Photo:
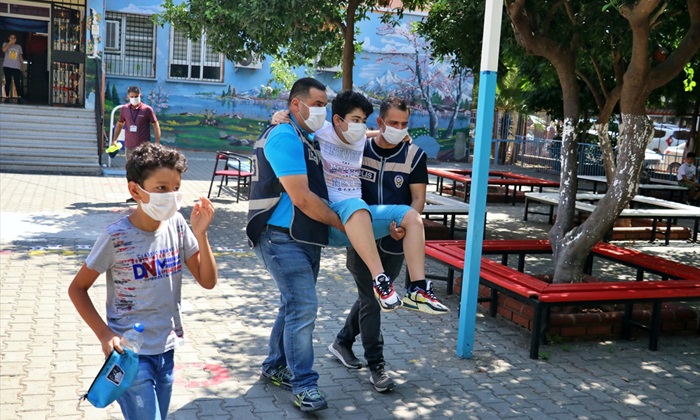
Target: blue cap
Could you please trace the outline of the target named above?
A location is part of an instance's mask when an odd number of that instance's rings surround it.
[[[144,329],[144,327],[143,325],[139,323],[135,323],[133,327],[133,329],[139,333],[143,333]]]

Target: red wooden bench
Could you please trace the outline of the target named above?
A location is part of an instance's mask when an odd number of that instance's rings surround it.
[[[484,254],[520,255],[519,271],[485,257],[481,260],[480,282],[491,290],[489,297],[479,299],[480,302],[488,302],[491,316],[497,315],[498,293],[504,293],[513,298],[534,307],[530,347],[530,358],[538,358],[540,344],[546,336],[551,308],[557,306],[586,305],[620,303],[625,304],[623,319],[623,337],[628,339],[632,325],[650,331],[649,350],[657,351],[661,319],[661,303],[671,301],[700,300],[700,278],[698,269],[644,254],[607,244],[600,244],[593,250],[593,254],[618,262],[631,264],[637,267],[646,266],[646,270],[658,274],[664,265],[670,272],[664,273],[663,278],[676,278],[680,280],[660,280],[565,284],[551,284],[533,277],[522,272],[524,256],[530,254],[552,252],[547,240],[507,240],[503,241],[484,241]],[[465,241],[426,241],[426,256],[448,266],[449,277],[453,277],[455,269],[461,271],[464,265]],[[633,306],[638,303],[652,303],[651,321],[648,326],[632,320]],[[447,285],[451,287],[451,278]]]
[[[644,280],[644,274],[649,273],[660,276],[661,280],[674,279],[689,279],[700,280],[700,268],[690,266],[666,259],[608,243],[600,242],[594,246],[585,268],[586,274],[591,274],[595,257],[619,263],[637,269],[636,280]],[[524,259],[525,255],[546,254],[551,254],[552,250],[548,240],[483,240],[482,255],[502,255],[502,264],[506,265],[510,254],[519,255],[518,271],[524,271]],[[430,247],[426,246],[426,254],[436,257],[442,252],[457,256],[461,254],[462,259],[465,251],[465,240],[453,240],[451,241],[430,241]]]
[[[505,202],[507,202],[510,195],[510,187],[513,187],[512,196],[512,204],[515,205],[517,191],[522,190],[522,186],[530,187],[531,191],[538,187],[540,193],[546,187],[559,188],[559,182],[505,171],[489,171],[488,185],[497,185],[505,187]],[[442,195],[444,179],[448,179],[452,181],[452,195],[456,195],[456,186],[458,182],[464,185],[464,202],[468,201],[469,191],[469,187],[471,183],[471,170],[441,169],[443,168],[428,168],[429,174],[437,177],[437,191]]]
[[[617,246],[607,243],[602,242],[595,245],[593,252],[597,257],[625,264],[626,265],[637,268],[637,280],[643,280],[644,273],[647,272],[661,276],[662,280],[671,279],[689,279],[700,280],[700,268],[689,266],[655,256],[642,253],[638,251]],[[586,271],[590,274],[592,267],[592,256],[590,256]]]

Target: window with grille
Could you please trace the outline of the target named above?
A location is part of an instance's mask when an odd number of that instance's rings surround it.
[[[107,75],[142,77],[151,78],[155,77],[155,50],[156,28],[150,16],[129,14],[106,11],[105,16],[105,23],[106,29],[104,58]]]
[[[209,46],[206,41],[206,33],[203,33],[199,40],[193,40],[188,38],[184,32],[171,28],[170,41],[169,74],[169,79],[221,82],[223,79],[223,54],[215,53]]]

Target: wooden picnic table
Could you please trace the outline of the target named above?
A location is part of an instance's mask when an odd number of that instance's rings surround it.
[[[673,200],[677,192],[679,195],[679,201],[683,201],[688,189],[673,182],[674,181],[661,182],[663,180],[652,180],[651,183],[645,184],[639,184],[638,189],[644,196],[653,191],[663,191],[669,193],[669,199]],[[607,186],[607,178],[604,176],[587,176],[583,175],[577,177],[580,182],[582,180],[591,182],[593,184],[592,191],[594,193],[598,193],[598,185],[603,185]],[[599,191],[602,193],[605,191]]]
[[[517,191],[522,190],[522,186],[530,187],[533,192],[537,187],[541,193],[545,187],[559,188],[559,182],[505,171],[489,171],[488,185],[496,185],[504,187],[505,191],[504,197],[507,204],[510,196],[510,187],[512,187],[512,205],[515,205]],[[442,195],[445,179],[452,181],[452,196],[456,196],[456,188],[458,183],[462,184],[464,188],[464,202],[468,202],[471,182],[471,170],[467,169],[463,170],[438,168],[428,168],[428,173],[437,178],[437,192]]]
[[[449,217],[449,237],[454,239],[454,233],[456,229],[456,216],[467,216],[469,211],[469,206],[464,202],[436,194],[437,193],[429,192],[426,195],[426,204],[424,207],[422,214],[428,219],[432,216],[442,216],[443,220],[443,225],[447,226]]]
[[[654,242],[656,238],[656,230],[659,221],[666,220],[665,245],[669,245],[672,223],[678,219],[688,219],[694,221],[693,236],[693,242],[697,242],[698,232],[700,225],[700,208],[657,198],[638,195],[629,203],[632,208],[622,210],[618,218],[652,219],[651,236],[650,242]],[[531,192],[525,194],[525,207],[523,220],[527,220],[529,214],[543,214],[549,216],[549,223],[552,224],[554,207],[559,205],[559,193],[541,193]],[[582,193],[576,194],[575,210],[581,214],[591,214],[596,208],[595,202],[603,198],[604,194]],[[545,213],[529,210],[532,202],[543,204],[549,206],[549,212]],[[652,207],[640,208],[635,206],[639,204]]]

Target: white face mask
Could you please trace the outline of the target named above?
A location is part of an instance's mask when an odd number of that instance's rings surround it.
[[[348,143],[353,144],[357,143],[363,140],[365,136],[367,129],[366,124],[360,123],[347,122],[348,126],[348,131],[341,131],[345,139]],[[341,120],[346,121],[342,117]]]
[[[157,193],[149,193],[139,186],[139,188],[149,196],[149,202],[147,203],[140,201],[141,208],[151,218],[158,221],[164,221],[169,219],[175,215],[180,208],[182,202],[183,196],[181,192]]]
[[[309,109],[309,117],[305,119],[304,123],[306,124],[310,132],[314,132],[319,129],[323,127],[327,113],[325,107],[311,107],[300,101],[303,104]]]
[[[130,97],[129,100],[132,106],[136,106],[140,104],[141,100],[140,97]]]
[[[385,130],[381,133],[383,138],[389,143],[395,145],[400,143],[408,134],[408,128],[402,129],[398,129],[388,125],[385,125]]]

